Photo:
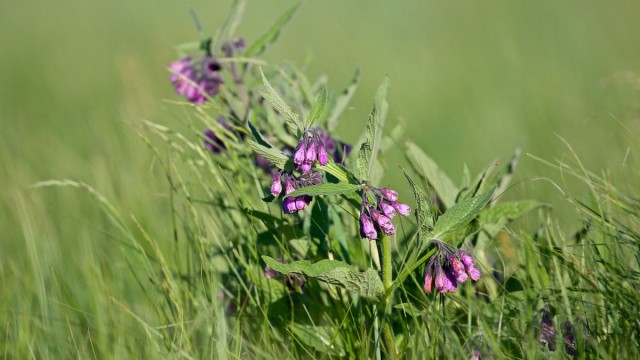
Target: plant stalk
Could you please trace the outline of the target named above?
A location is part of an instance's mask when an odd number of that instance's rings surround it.
[[[382,328],[383,332],[383,340],[386,352],[389,359],[396,359],[396,350],[393,331],[389,322],[391,313],[391,304],[393,297],[391,296],[383,300],[382,308],[384,309],[384,319]],[[382,266],[383,284],[386,291],[390,289],[393,285],[391,250],[391,240],[386,234],[382,233],[381,240]]]

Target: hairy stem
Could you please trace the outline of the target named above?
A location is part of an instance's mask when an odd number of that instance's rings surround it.
[[[387,297],[383,302],[382,306],[384,310],[383,335],[383,340],[386,352],[389,359],[396,359],[396,350],[393,331],[388,321],[390,318],[392,297]],[[383,283],[385,291],[390,289],[393,285],[391,250],[391,246],[390,239],[387,235],[383,233],[381,239],[382,267]]]

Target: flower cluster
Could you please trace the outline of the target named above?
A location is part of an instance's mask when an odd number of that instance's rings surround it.
[[[271,194],[276,197],[279,196],[283,189],[284,184],[285,196],[298,189],[313,185],[317,185],[322,183],[322,176],[320,172],[316,171],[312,171],[304,173],[297,177],[292,174],[283,171],[279,171],[274,173],[272,177],[273,181],[271,187]],[[308,195],[299,195],[301,196],[289,197],[285,197],[282,206],[283,212],[290,214],[300,211],[310,204],[312,197]]]
[[[309,129],[304,132],[302,137],[294,152],[294,158],[293,160],[297,168],[304,173],[306,173],[310,171],[313,164],[316,160],[322,165],[326,165],[328,162],[328,155],[325,146],[325,142],[323,137],[319,135],[318,131],[315,129]]]
[[[553,321],[553,316],[548,303],[545,303],[540,311],[535,317],[540,319],[540,322],[536,329],[539,341],[542,345],[547,347],[549,351],[556,351],[556,338],[557,336]],[[563,340],[564,338],[565,351],[570,356],[576,356],[577,354],[576,343],[573,326],[570,321],[564,321],[561,325]]]
[[[208,98],[217,94],[223,81],[220,74],[221,66],[217,60],[211,54],[207,54],[197,61],[190,57],[186,57],[180,60],[172,62],[169,66],[171,72],[170,81],[174,86],[177,93],[186,97],[189,102],[200,104],[206,102]]]
[[[375,188],[368,186],[364,186],[362,193],[362,198],[360,220],[360,236],[372,240],[377,240],[379,230],[388,235],[393,235],[396,230],[391,220],[398,213],[403,216],[407,216],[411,213],[411,208],[405,204],[397,202],[399,194],[395,191],[387,188]]]
[[[476,282],[480,277],[481,273],[475,266],[475,262],[471,255],[464,251],[453,246],[438,240],[431,240],[437,247],[436,252],[429,261],[425,269],[424,282],[424,292],[431,293],[434,286],[440,293],[453,292],[457,291],[457,284],[465,282],[469,278]]]

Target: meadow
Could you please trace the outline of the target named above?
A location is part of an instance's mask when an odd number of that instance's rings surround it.
[[[258,217],[251,213],[276,214],[279,206],[261,201],[270,181],[242,157],[255,134],[247,128],[227,135],[225,154],[210,154],[202,144],[202,129],[214,125],[222,105],[187,106],[170,85],[167,65],[179,58],[175,45],[199,40],[190,9],[198,15],[206,33],[214,34],[224,22],[231,5],[227,2],[77,2],[66,0],[50,3],[31,1],[0,4],[0,230],[0,353],[6,358],[366,358],[375,357],[444,358],[526,358],[568,358],[565,323],[571,324],[576,356],[591,358],[637,358],[640,344],[640,312],[634,291],[640,283],[638,159],[640,89],[637,5],[634,1],[563,3],[544,1],[530,4],[501,1],[490,4],[305,1],[265,52],[256,56],[265,74],[288,102],[304,93],[303,85],[286,87],[275,69],[299,69],[312,82],[325,75],[328,92],[335,97],[348,87],[358,67],[361,80],[333,133],[357,148],[381,85],[388,76],[386,124],[378,185],[395,188],[414,213],[401,221],[393,241],[393,295],[373,296],[379,303],[303,273],[304,289],[283,285],[260,275],[266,265],[261,255],[290,260],[336,258],[362,270],[381,267],[374,259],[375,243],[357,239],[357,217],[346,194],[317,197],[308,217]],[[473,241],[483,278],[453,294],[424,294],[422,282],[432,227],[453,204],[438,205],[447,189],[417,152],[407,152],[407,140],[435,162],[456,186],[456,204],[482,195],[495,182],[504,185],[446,236],[457,245]],[[251,47],[294,2],[249,2],[236,32]],[[550,316],[553,320],[555,352],[542,334]],[[263,89],[257,66],[253,66],[249,86]],[[471,192],[464,193],[487,167],[493,171]],[[308,224],[324,213],[332,227]],[[517,148],[522,150],[516,167],[509,168]],[[392,334],[395,350],[390,350],[385,323]],[[299,276],[289,274],[284,282],[296,282]]]

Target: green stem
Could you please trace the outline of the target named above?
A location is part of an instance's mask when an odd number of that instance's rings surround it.
[[[396,359],[396,350],[393,331],[389,322],[391,313],[391,304],[393,297],[387,297],[383,302],[382,306],[384,310],[384,320],[382,329],[383,331],[383,340],[386,352],[389,359]],[[390,289],[393,285],[391,250],[390,238],[383,233],[381,238],[382,266],[383,284],[386,291]]]

